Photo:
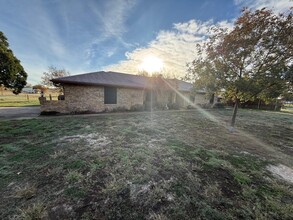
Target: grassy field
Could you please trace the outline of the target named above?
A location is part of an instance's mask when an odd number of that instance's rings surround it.
[[[11,107],[30,106],[35,106],[40,105],[39,102],[38,97],[41,95],[37,94],[23,94],[15,95],[11,94],[9,95],[0,95],[0,107]]]
[[[293,113],[293,104],[285,104],[283,108],[281,110],[282,112]]]
[[[33,106],[39,106],[40,104],[38,99],[40,95],[41,94],[31,94],[21,93],[17,95],[13,94],[11,91],[5,90],[6,91],[1,91],[0,96],[0,107],[14,107]],[[53,100],[57,100],[58,94],[59,93],[53,92],[54,93],[50,93],[52,97]],[[49,99],[49,91],[48,93],[44,95]]]
[[[0,125],[0,219],[47,219],[154,219],[158,220],[169,219],[293,219],[293,184],[278,178],[269,171],[268,167],[281,164],[287,167],[293,167],[293,115],[288,113],[240,110],[235,133],[230,133],[227,129],[232,110],[210,110],[205,114],[213,120],[208,119],[200,112],[194,111],[172,111],[148,113],[136,113],[99,115],[95,116],[57,117],[9,121],[2,121]]]

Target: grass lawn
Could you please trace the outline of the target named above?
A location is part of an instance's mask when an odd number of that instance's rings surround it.
[[[293,107],[284,107],[286,108],[282,108],[281,111],[289,113],[293,113]]]
[[[39,95],[37,94],[18,94],[20,95],[8,94],[8,93],[8,91],[6,91],[7,94],[3,95],[0,95],[0,107],[13,107],[32,106],[39,106],[40,104],[38,99]]]
[[[8,90],[3,90],[5,91],[1,91],[0,98],[0,107],[14,107],[33,106],[39,106],[39,99],[38,101],[39,94],[29,94],[21,93],[17,95],[13,94],[12,91]]]
[[[1,101],[0,103],[0,107],[19,107],[34,106],[40,106],[39,100],[35,100],[31,101]]]
[[[288,113],[244,110],[240,110],[235,133],[229,133],[226,126],[231,118],[232,110],[208,110],[208,115],[213,115],[222,122],[210,120],[194,109],[193,111],[172,111],[148,113],[134,113],[90,116],[54,117],[0,122],[0,219],[32,219],[36,218],[63,219],[154,219],[158,220],[169,219],[293,219],[293,184],[280,179],[268,170],[269,166],[281,164],[293,168],[293,115]]]
[[[34,106],[40,106],[39,99],[40,94],[35,94],[21,93],[17,95],[13,94],[10,90],[4,90],[6,91],[1,91],[0,96],[0,107],[15,107]],[[50,94],[53,100],[57,100],[59,94],[55,92],[49,92],[44,95],[48,98],[46,99],[49,100],[49,96]]]

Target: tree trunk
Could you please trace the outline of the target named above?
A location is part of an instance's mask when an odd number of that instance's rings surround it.
[[[258,109],[260,109],[261,101],[259,98],[258,105]]]
[[[274,110],[277,111],[278,107],[278,99],[276,99],[275,106]]]
[[[211,104],[215,103],[214,102],[214,98],[215,94],[214,93],[212,94],[211,95],[209,102]]]
[[[239,103],[239,99],[237,98],[236,97],[235,105],[234,106],[232,119],[231,123],[231,127],[234,128],[236,117]]]

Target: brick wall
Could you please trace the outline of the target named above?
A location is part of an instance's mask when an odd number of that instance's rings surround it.
[[[67,107],[66,102],[62,100],[63,101],[59,101],[45,100],[45,98],[44,98],[41,104],[41,112],[54,112],[65,113],[69,113]]]
[[[104,87],[100,86],[92,86],[72,85],[64,85],[64,92],[65,100],[55,101],[40,100],[41,104],[41,111],[44,112],[74,113],[83,112],[95,112],[112,111],[116,109],[122,108],[128,110],[130,110],[132,106],[137,105],[144,105],[145,94],[144,90],[140,89],[122,88],[117,88],[117,104],[104,104]],[[201,94],[197,94],[195,98],[195,103],[200,104],[208,103],[208,100]],[[161,93],[163,94],[159,94],[158,101],[163,104],[168,103],[168,98],[169,94],[165,94]],[[184,99],[180,98],[181,99],[180,104],[181,107],[185,107],[190,104]],[[182,94],[189,100],[189,94],[190,93],[186,92]],[[175,102],[175,96],[174,92],[173,97]]]
[[[41,112],[49,112],[51,111],[63,113],[88,112],[96,112],[111,111],[120,107],[124,108],[129,110],[133,105],[143,105],[144,93],[145,92],[141,89],[121,88],[117,88],[117,104],[104,104],[104,87],[100,86],[93,86],[71,85],[64,85],[64,92],[65,100],[55,101],[42,101],[41,108]]]
[[[111,111],[116,108],[120,107],[124,107],[125,109],[130,110],[131,106],[138,105],[143,105],[144,95],[144,90],[140,89],[121,88],[117,88],[117,104],[104,104],[104,109],[107,110]]]
[[[197,93],[194,98],[196,99],[194,100],[195,104],[205,104],[209,103],[209,99],[207,98],[205,94]]]

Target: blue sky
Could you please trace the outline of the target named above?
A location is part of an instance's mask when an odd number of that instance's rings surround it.
[[[176,0],[49,0],[0,0],[0,29],[7,37],[11,48],[29,75],[28,82],[34,84],[39,83],[43,72],[47,70],[50,65],[60,68],[66,68],[72,75],[91,71],[110,70],[137,74],[139,66],[147,56],[154,56],[162,60],[164,67],[163,71],[171,76],[183,76],[186,70],[186,63],[191,61],[196,57],[195,48],[196,43],[201,42],[207,34],[207,29],[213,25],[218,25],[229,28],[233,27],[233,22],[240,14],[240,9],[245,6],[255,9],[263,7],[268,7],[278,12],[284,11],[293,5],[292,0]]]

